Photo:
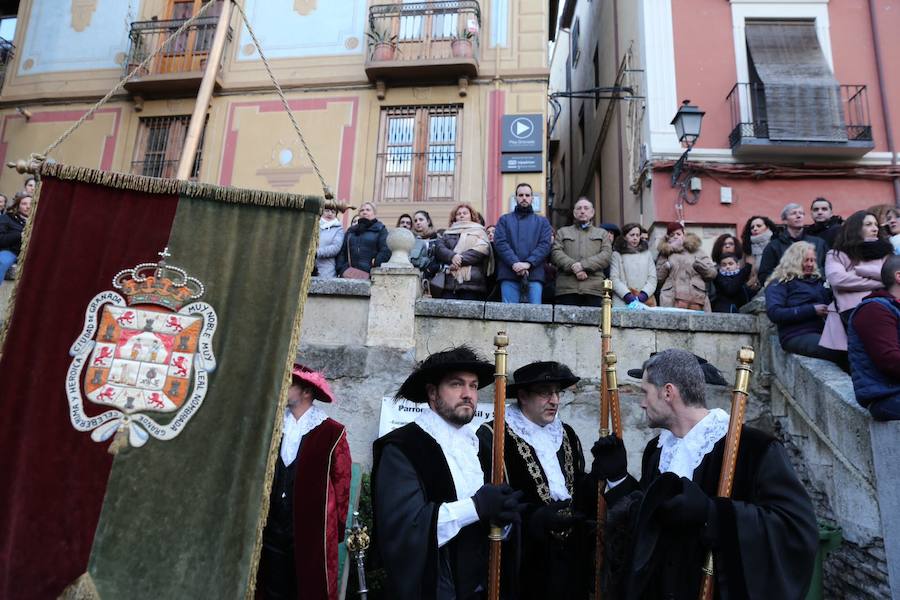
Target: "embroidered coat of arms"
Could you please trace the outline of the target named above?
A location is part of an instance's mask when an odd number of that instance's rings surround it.
[[[83,330],[70,349],[73,359],[68,372],[66,387],[72,425],[79,431],[91,431],[91,438],[98,442],[106,441],[116,434],[120,444],[128,443],[135,447],[143,446],[150,436],[160,440],[170,440],[178,435],[203,403],[208,386],[208,377],[216,365],[212,349],[212,340],[217,324],[216,312],[208,303],[195,301],[204,294],[203,284],[180,268],[165,263],[169,251],[164,250],[158,263],[143,263],[115,275],[112,284],[120,292],[109,290],[97,294],[88,305]],[[91,418],[84,412],[84,400],[114,408]]]

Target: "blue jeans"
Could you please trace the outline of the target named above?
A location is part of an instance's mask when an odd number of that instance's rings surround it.
[[[8,269],[17,261],[17,255],[8,250],[0,250],[0,282],[4,279]]]
[[[521,299],[522,283],[518,280],[514,281],[508,280],[502,280],[500,284],[501,299],[503,303],[520,303]],[[541,300],[543,285],[541,282],[530,281],[527,283],[528,295],[528,304],[541,304]]]

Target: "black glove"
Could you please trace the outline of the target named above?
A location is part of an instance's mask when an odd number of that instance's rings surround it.
[[[546,537],[552,532],[561,532],[570,528],[578,522],[584,520],[584,515],[573,513],[567,510],[570,505],[570,501],[556,501],[547,506],[543,506],[535,510],[529,518],[527,528],[530,535],[536,538],[542,539]]]
[[[682,492],[661,504],[659,510],[660,517],[665,524],[671,527],[691,528],[702,527],[715,522],[716,512],[716,506],[713,500],[695,483],[686,477],[681,477]]]
[[[627,456],[623,441],[614,435],[609,435],[598,440],[590,450],[594,458],[590,475],[597,481],[617,481],[627,476]]]
[[[476,492],[472,498],[478,515],[481,520],[489,520],[498,524],[506,524],[519,521],[521,511],[525,508],[525,504],[520,502],[523,492],[514,490],[507,484],[497,485],[485,484]]]

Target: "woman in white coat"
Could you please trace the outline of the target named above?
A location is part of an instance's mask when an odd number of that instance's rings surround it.
[[[655,306],[654,294],[657,284],[657,271],[647,241],[642,238],[643,229],[638,223],[629,223],[622,228],[623,234],[616,239],[610,265],[610,278],[613,284],[613,306],[626,306],[636,300],[650,306]]]
[[[340,220],[336,218],[335,209],[325,208],[319,223],[319,244],[316,256],[316,266],[319,278],[336,278],[335,263],[335,258],[341,250],[344,237],[344,231]]]

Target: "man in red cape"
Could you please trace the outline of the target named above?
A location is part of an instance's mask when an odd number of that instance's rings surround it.
[[[338,596],[338,545],[343,539],[349,500],[351,473],[351,458],[344,426],[326,415],[313,401],[334,402],[334,396],[323,374],[295,363],[292,372],[292,384],[289,390],[279,457],[273,479],[268,519],[263,534],[263,545],[260,561],[257,597],[267,600],[336,600]]]

